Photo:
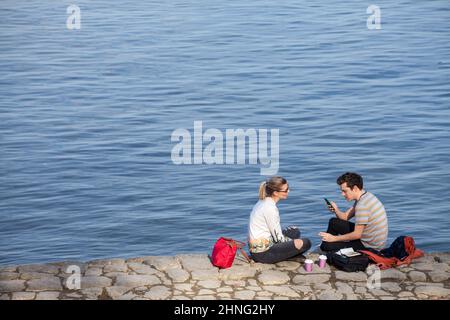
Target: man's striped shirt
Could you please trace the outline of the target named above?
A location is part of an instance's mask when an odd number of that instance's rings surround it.
[[[356,203],[355,208],[355,225],[365,225],[361,238],[363,245],[369,248],[373,248],[378,250],[383,249],[386,243],[388,235],[388,222],[386,213],[383,205],[376,196],[369,192],[365,192]]]

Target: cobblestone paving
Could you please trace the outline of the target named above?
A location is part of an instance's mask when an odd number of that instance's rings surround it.
[[[241,257],[237,257],[232,268],[220,270],[212,265],[207,254],[183,254],[175,256],[152,256],[127,259],[112,259],[83,262],[69,261],[49,264],[0,267],[0,300],[110,299],[119,300],[135,300],[184,299],[188,300],[227,299],[261,300],[274,299],[330,300],[371,300],[376,299],[387,300],[450,299],[450,253],[431,253],[422,258],[415,260],[411,265],[389,270],[380,271],[381,281],[374,283],[374,274],[370,272],[345,273],[329,266],[322,269],[317,265],[318,254],[312,253],[306,257],[315,260],[313,271],[309,273],[304,270],[302,262],[288,261],[275,264],[246,263]]]

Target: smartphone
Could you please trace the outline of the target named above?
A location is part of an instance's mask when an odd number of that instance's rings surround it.
[[[331,211],[335,212],[335,211],[330,202],[327,198],[324,198],[324,199]]]

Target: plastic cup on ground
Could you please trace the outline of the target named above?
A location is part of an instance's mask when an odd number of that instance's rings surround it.
[[[304,267],[307,272],[311,272],[313,267],[313,261],[309,259],[307,259],[306,261],[305,259],[304,266]]]
[[[326,263],[327,257],[324,255],[320,255],[319,258],[319,266],[320,268],[324,268],[326,267]]]

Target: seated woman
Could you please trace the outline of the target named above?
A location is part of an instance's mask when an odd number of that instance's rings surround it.
[[[259,190],[259,200],[253,208],[250,217],[248,232],[248,239],[251,256],[254,261],[264,263],[276,263],[285,260],[289,260],[302,254],[311,248],[311,243],[309,239],[305,238],[300,238],[300,231],[296,228],[289,228],[282,231],[280,224],[280,218],[278,209],[276,205],[278,201],[288,197],[289,187],[285,178],[276,176],[261,184]]]

